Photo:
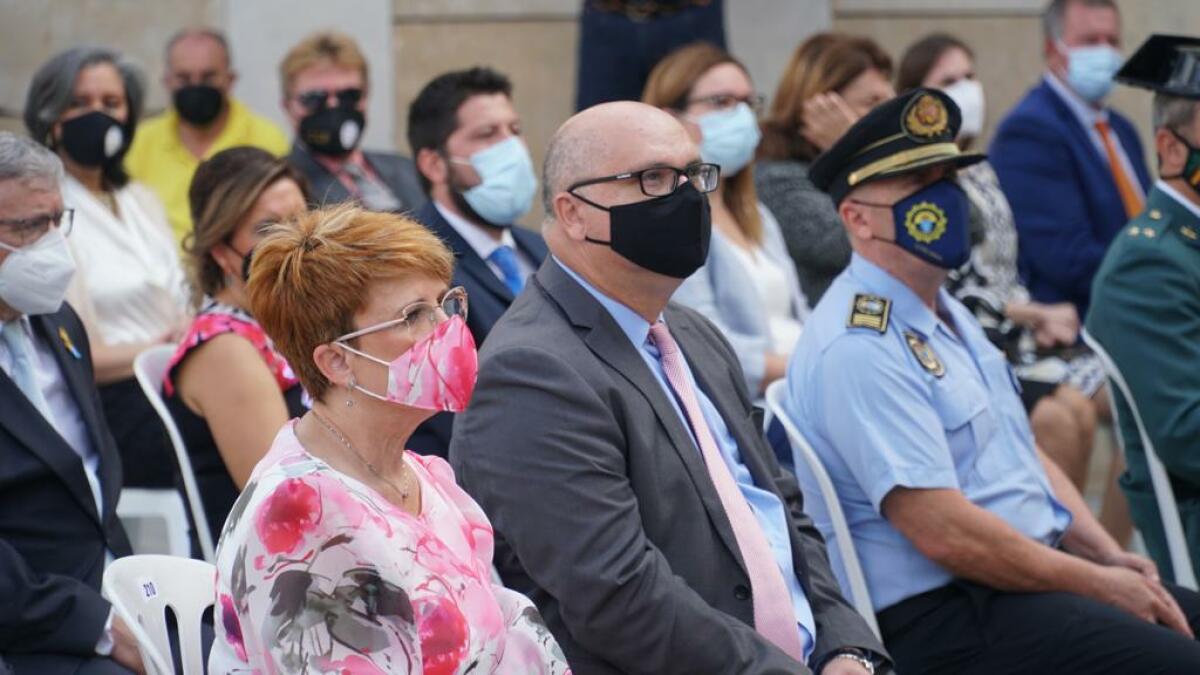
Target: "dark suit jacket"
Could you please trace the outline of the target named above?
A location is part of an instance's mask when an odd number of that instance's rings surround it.
[[[576,673],[809,673],[754,630],[750,582],[731,527],[697,448],[658,381],[607,311],[555,263],[549,260],[491,333],[481,355],[481,372],[471,405],[456,421],[450,456],[460,484],[482,505],[496,529],[496,565],[507,586],[527,594],[538,606]],[[765,441],[734,352],[715,327],[692,310],[671,304],[664,314],[700,385],[723,416],[758,487],[775,491],[788,507],[794,564],[817,621],[814,666],[844,646],[885,653],[861,617],[844,601],[830,569],[823,540],[805,513],[796,479],[781,471]]]
[[[89,439],[101,458],[99,470],[105,512],[98,514],[80,458],[5,373],[0,370],[0,651],[10,655],[34,653],[92,656],[111,606],[99,593],[107,548],[119,557],[130,554],[130,544],[115,512],[122,483],[119,453],[105,423],[94,381],[88,338],[79,317],[66,304],[58,313],[31,317],[37,339],[50,347],[91,433]],[[65,331],[78,355],[69,351],[60,331]]]
[[[1114,235],[1129,221],[1106,157],[1097,152],[1085,129],[1057,93],[1044,80],[1027,94],[1000,124],[988,153],[1013,212],[1019,236],[1019,262],[1021,274],[1034,299],[1044,303],[1069,302],[1075,304],[1081,318],[1086,316],[1092,280]],[[1143,188],[1148,192],[1150,177],[1144,162],[1143,149],[1132,123],[1111,109],[1108,114],[1111,128],[1128,157]]]
[[[455,255],[454,285],[461,285],[467,290],[469,307],[467,322],[477,345],[482,345],[490,330],[514,301],[513,294],[454,228],[443,218],[431,200],[416,214],[416,218],[446,243]],[[421,425],[409,440],[409,448],[419,453],[446,457],[449,449],[453,418],[450,413],[440,413]],[[541,265],[549,252],[540,233],[519,227],[512,227],[512,233],[518,249],[533,262],[535,268]]]
[[[415,167],[411,159],[397,154],[363,150],[367,162],[401,202],[400,211],[416,211],[426,203],[426,196],[418,180]],[[337,177],[318,162],[306,147],[295,141],[287,159],[290,164],[304,175],[309,182],[309,206],[331,205],[355,199]]]

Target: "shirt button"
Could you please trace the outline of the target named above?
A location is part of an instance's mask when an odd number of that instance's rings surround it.
[[[751,592],[750,587],[740,584],[734,587],[734,595],[737,600],[745,601],[751,599]]]

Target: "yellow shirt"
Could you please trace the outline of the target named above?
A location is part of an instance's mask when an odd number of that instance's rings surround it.
[[[193,229],[188,200],[188,192],[192,178],[200,162],[182,143],[178,134],[178,116],[173,108],[164,113],[139,124],[131,147],[125,159],[126,169],[133,178],[151,187],[165,205],[174,236],[179,241]],[[289,151],[288,139],[280,128],[272,122],[252,112],[240,102],[230,98],[228,116],[224,127],[204,156],[203,160],[229,147],[248,145],[258,147],[281,157]]]

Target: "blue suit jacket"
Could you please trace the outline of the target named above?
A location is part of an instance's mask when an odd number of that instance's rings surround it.
[[[452,285],[461,286],[467,291],[469,308],[467,322],[477,345],[481,347],[486,336],[515,299],[508,287],[495,275],[487,264],[440,214],[430,199],[414,216],[442,240],[455,255],[455,267]],[[425,422],[415,431],[408,444],[409,449],[422,454],[448,457],[453,415],[449,413],[439,413]],[[548,254],[548,249],[541,235],[533,231],[515,226],[511,230],[518,249],[531,260],[535,268],[540,266]]]
[[[1044,81],[1029,91],[999,126],[988,155],[1012,208],[1019,237],[1019,262],[1021,275],[1035,300],[1048,303],[1071,302],[1078,308],[1080,318],[1086,316],[1092,280],[1114,235],[1129,221],[1108,163],[1091,142],[1088,133],[1058,94]],[[1142,146],[1130,121],[1110,109],[1109,122],[1137,174],[1137,179],[1148,192],[1150,177],[1144,162]]]

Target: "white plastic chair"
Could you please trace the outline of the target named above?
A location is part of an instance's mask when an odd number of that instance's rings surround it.
[[[176,489],[125,488],[121,491],[117,509],[117,516],[126,523],[126,529],[130,531],[135,553],[165,553],[172,556],[188,557],[190,553],[190,545],[188,535],[190,528],[184,502]],[[130,521],[156,521],[162,521],[166,534],[166,551],[148,550],[134,534],[142,529],[140,525],[131,526]]]
[[[173,345],[159,345],[145,350],[138,354],[133,363],[134,374],[147,398],[163,422],[175,451],[177,462],[183,482],[188,504],[196,530],[202,554],[205,560],[211,563],[215,560],[213,540],[188,454],[179,431],[162,397],[161,388],[168,364],[176,349]]]
[[[772,419],[778,419],[784,428],[797,460],[796,471],[806,470],[816,482],[830,517],[836,545],[843,563],[843,570],[849,587],[850,600],[877,637],[881,636],[868,588],[846,519],[835,488],[820,459],[789,416],[783,405],[786,394],[786,382],[781,379],[768,386],[765,396],[767,406],[765,426],[769,427]]]
[[[1197,582],[1175,497],[1167,471],[1158,457],[1127,383],[1114,361],[1095,337],[1089,334],[1086,330],[1081,331],[1082,340],[1094,352],[1101,362],[1110,382],[1114,384],[1131,411],[1146,459],[1159,512],[1161,517],[1171,563],[1176,584],[1193,590],[1197,590]],[[1123,454],[1127,455],[1123,436],[1120,432],[1116,392],[1110,392],[1109,399],[1117,440]]]
[[[183,675],[203,675],[202,617],[207,608],[214,605],[216,567],[210,563],[187,558],[156,555],[135,555],[118,559],[108,566],[103,576],[102,593],[112,604],[114,611],[129,628],[135,637],[148,675],[170,675],[174,673],[165,610],[169,607],[175,615]]]

